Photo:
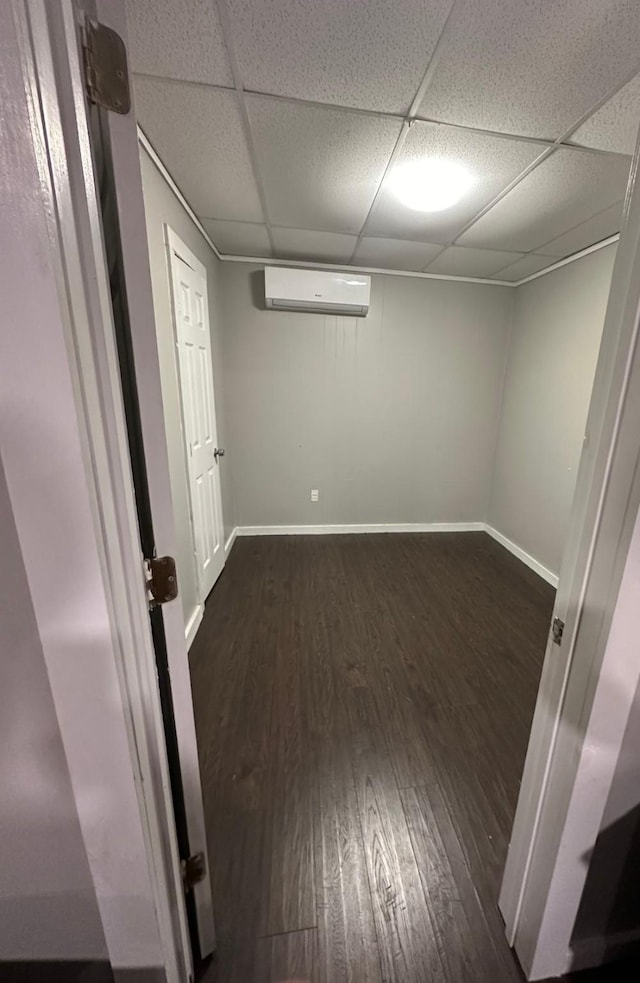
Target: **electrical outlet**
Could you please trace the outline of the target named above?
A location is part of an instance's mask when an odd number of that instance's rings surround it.
[[[315,503],[319,501],[319,490],[317,489],[311,489],[311,501]]]

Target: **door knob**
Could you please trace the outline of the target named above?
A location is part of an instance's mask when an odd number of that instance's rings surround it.
[[[225,450],[222,448],[215,448],[213,454],[214,452],[214,457],[216,460],[220,457],[223,457],[225,454]]]

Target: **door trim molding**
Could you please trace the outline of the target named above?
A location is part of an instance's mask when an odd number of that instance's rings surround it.
[[[599,719],[592,738],[589,729],[595,698],[608,682],[600,679],[613,615],[620,595],[623,571],[640,502],[640,447],[637,424],[640,395],[640,349],[638,330],[640,319],[640,187],[637,180],[640,158],[636,147],[625,201],[625,221],[615,262],[581,458],[553,614],[566,623],[561,646],[548,642],[499,902],[508,936],[529,979],[560,976],[567,969],[571,935],[587,871],[583,859],[575,859],[577,849],[589,850],[596,840],[615,763],[615,740]],[[618,712],[608,718],[607,727],[620,725],[632,687],[620,693]],[[588,759],[599,764],[597,778],[588,781]],[[606,755],[600,753],[604,733],[608,733]]]
[[[206,267],[190,249],[186,245],[169,224],[164,222],[164,236],[166,245],[169,251],[173,253],[181,259],[196,272],[200,274],[208,285],[208,280]]]

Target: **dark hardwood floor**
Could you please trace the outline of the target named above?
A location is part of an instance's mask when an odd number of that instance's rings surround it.
[[[205,979],[225,983],[269,983],[290,980],[318,983],[441,983],[518,983],[523,978],[506,943],[496,903],[517,796],[553,602],[553,590],[484,533],[239,538],[211,596],[190,656],[218,936],[218,954]]]

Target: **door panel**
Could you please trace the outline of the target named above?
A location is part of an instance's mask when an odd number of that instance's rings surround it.
[[[224,537],[222,515],[219,464],[215,454],[217,441],[206,280],[204,272],[177,239],[172,235],[169,247],[169,257],[173,282],[175,326],[191,504],[195,562],[200,601],[204,601],[224,567]]]

